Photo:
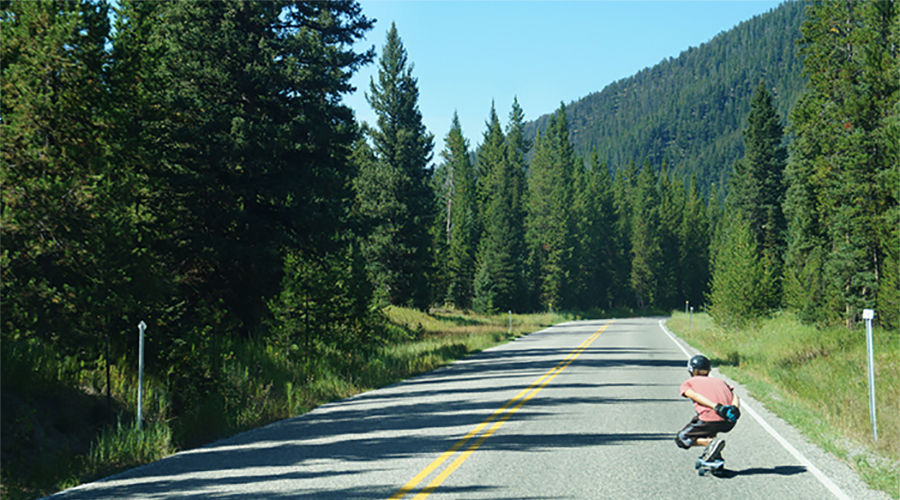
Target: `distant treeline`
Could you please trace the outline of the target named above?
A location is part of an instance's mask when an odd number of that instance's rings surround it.
[[[2,353],[36,344],[94,367],[106,359],[135,356],[135,324],[148,322],[148,370],[169,382],[173,413],[186,410],[196,392],[215,390],[224,339],[262,340],[292,356],[309,360],[325,352],[364,353],[384,341],[380,306],[391,304],[421,308],[447,304],[480,311],[635,308],[668,309],[705,304],[723,324],[734,325],[781,308],[792,308],[809,322],[852,324],[863,308],[875,308],[883,325],[898,326],[898,226],[898,3],[892,2],[788,3],[768,15],[781,21],[766,31],[760,18],[737,28],[742,44],[730,48],[728,33],[695,51],[610,87],[620,116],[645,120],[631,129],[608,117],[589,123],[563,105],[532,135],[514,101],[505,128],[492,108],[480,147],[473,151],[455,119],[433,168],[435,140],[424,127],[418,105],[418,84],[395,26],[388,33],[368,95],[378,123],[360,125],[342,102],[353,73],[376,56],[350,48],[373,26],[355,2],[116,2],[80,0],[4,2],[2,17]],[[694,87],[704,51],[716,49],[727,63],[714,71],[716,92]],[[577,150],[572,137],[612,137],[622,145],[614,151],[602,141]],[[802,15],[799,55],[786,48]],[[658,101],[648,89],[658,83],[675,101]],[[794,138],[786,148],[783,107],[792,100],[786,132]],[[803,61],[803,76],[794,76],[795,59]],[[707,154],[699,139],[722,152]],[[795,88],[808,81],[798,101]]]

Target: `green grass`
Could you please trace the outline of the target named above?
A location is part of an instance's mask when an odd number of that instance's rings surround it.
[[[900,498],[900,403],[900,333],[876,328],[874,334],[875,379],[878,441],[874,442],[870,418],[865,328],[850,330],[843,327],[821,328],[801,324],[793,314],[781,313],[739,330],[725,330],[716,326],[706,314],[693,314],[693,323],[682,313],[675,313],[666,324],[672,331],[708,355],[724,374],[745,385],[757,399],[826,450],[850,464],[871,487],[884,491],[894,498]]]
[[[373,353],[362,354],[331,352],[303,362],[288,357],[284,350],[262,340],[230,343],[225,342],[218,383],[174,417],[165,381],[146,376],[143,401],[144,429],[139,433],[135,426],[137,382],[135,374],[123,368],[128,364],[121,359],[111,367],[112,409],[107,408],[104,364],[90,368],[59,357],[35,345],[27,346],[19,344],[3,346],[3,456],[0,498],[13,500],[36,498],[161,458],[180,449],[196,447],[236,433],[307,412],[320,405],[426,373],[468,355],[560,322],[575,319],[573,315],[557,314],[514,315],[511,331],[508,314],[482,315],[453,310],[427,312],[392,307],[386,308],[388,338],[396,339]]]

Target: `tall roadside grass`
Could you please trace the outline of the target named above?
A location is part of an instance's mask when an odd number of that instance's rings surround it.
[[[106,397],[107,389],[105,363],[86,364],[73,358],[59,356],[39,344],[26,342],[4,342],[2,348],[2,471],[1,497],[5,499],[35,498],[165,456],[174,450],[166,416],[168,401],[166,392],[147,380],[143,394],[143,414],[147,432],[140,433],[132,429],[136,421],[137,376],[124,368],[127,364],[124,359],[116,360],[110,368],[110,399]]]
[[[667,323],[669,329],[705,353],[723,373],[746,386],[756,399],[797,427],[811,440],[850,464],[871,487],[884,491],[894,498],[900,498],[900,357],[900,332],[875,328],[873,334],[878,441],[874,441],[870,417],[866,343],[864,326],[849,331],[844,327],[822,328],[801,324],[793,314],[781,313],[739,330],[724,330],[716,326],[707,314],[694,314],[692,321],[682,313],[674,313]]]
[[[223,344],[219,372],[197,382],[210,385],[182,408],[175,410],[169,393],[170,381],[144,376],[142,431],[136,429],[137,375],[124,358],[111,365],[111,402],[107,402],[105,363],[88,366],[63,358],[36,345],[5,343],[2,348],[3,410],[3,454],[0,498],[13,500],[36,498],[161,458],[177,450],[199,446],[229,435],[307,412],[315,407],[431,371],[473,353],[575,317],[567,314],[512,315],[512,328],[509,314],[481,315],[455,310],[442,310],[429,313],[389,306],[384,312],[387,318],[382,338],[393,339],[373,352],[323,352],[320,356],[300,361],[272,343],[260,339]]]

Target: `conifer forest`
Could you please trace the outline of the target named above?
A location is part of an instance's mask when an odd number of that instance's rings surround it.
[[[0,16],[2,181],[2,347],[4,432],[23,404],[10,384],[22,359],[47,356],[65,360],[70,371],[137,365],[136,324],[146,322],[146,372],[167,387],[167,418],[199,414],[195,404],[205,393],[228,390],[223,370],[236,342],[256,342],[299,362],[330,356],[365,356],[386,342],[384,306],[523,313],[548,310],[682,312],[687,302],[729,328],[781,310],[795,311],[804,323],[855,327],[864,309],[875,309],[881,327],[900,329],[900,4],[894,1],[789,2],[660,64],[530,122],[517,101],[485,109],[485,130],[464,132],[455,118],[447,137],[434,137],[423,124],[415,69],[395,25],[378,48],[359,52],[352,47],[375,26],[354,0],[237,2],[106,0],[4,1]],[[351,92],[350,77],[369,63],[379,70],[365,94],[378,122],[361,124],[341,98]],[[16,440],[3,434],[4,457]]]

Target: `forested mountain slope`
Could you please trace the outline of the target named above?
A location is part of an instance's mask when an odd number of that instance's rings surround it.
[[[602,160],[606,160],[612,169],[624,168],[631,158],[640,164],[647,157],[657,169],[664,159],[683,180],[696,173],[702,191],[707,192],[711,182],[724,187],[732,162],[744,155],[741,132],[745,124],[753,91],[762,79],[775,97],[775,105],[783,121],[805,88],[795,44],[805,8],[803,2],[787,2],[772,11],[749,20],[697,47],[688,48],[676,58],[670,58],[566,106],[575,152],[586,159],[595,148]],[[546,128],[550,114],[526,124],[526,136],[531,137]],[[592,64],[603,64],[602,54],[598,54]]]

